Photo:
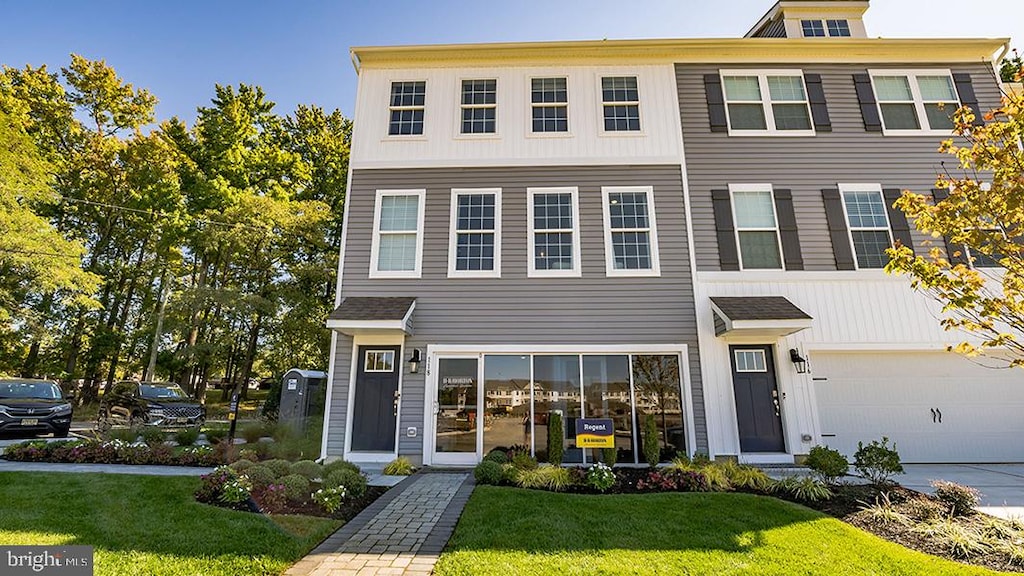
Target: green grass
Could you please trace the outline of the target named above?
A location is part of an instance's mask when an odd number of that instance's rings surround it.
[[[198,478],[62,473],[0,473],[0,543],[28,545],[95,545],[96,575],[122,576],[279,574],[341,524],[334,520],[297,516],[267,517],[199,504],[193,500],[192,493],[199,484]]]
[[[596,496],[560,494],[480,485],[475,491],[435,572],[438,576],[642,574],[646,575],[741,574],[943,575],[996,574],[989,571],[932,557],[886,541],[807,508],[776,499],[745,494],[686,493]]]

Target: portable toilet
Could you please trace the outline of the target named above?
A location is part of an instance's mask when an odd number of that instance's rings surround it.
[[[321,371],[291,369],[284,374],[283,378],[279,408],[279,422],[290,426],[296,430],[305,430],[310,418],[322,418],[324,414],[326,390],[326,374]]]

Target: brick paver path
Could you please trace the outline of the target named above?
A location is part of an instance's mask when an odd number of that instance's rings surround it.
[[[431,573],[439,555],[450,537],[473,488],[471,477],[463,473],[427,473],[413,476],[389,491],[286,572],[286,576],[425,576]]]

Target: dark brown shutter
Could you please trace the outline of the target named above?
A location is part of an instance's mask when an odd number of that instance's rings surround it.
[[[804,78],[813,121],[815,130],[819,132],[831,132],[832,130],[820,74],[805,74]]]
[[[720,76],[717,74],[705,74],[704,79],[706,98],[709,112],[710,128],[712,132],[728,132],[728,127],[723,90]]]
[[[902,192],[900,189],[883,189],[883,197],[887,208],[891,230],[895,239],[899,241],[902,245],[914,250],[913,242],[908,221],[902,210],[893,206],[893,203],[901,196]]]
[[[974,111],[975,115],[974,125],[984,125],[983,113],[979,106],[977,98],[973,87],[971,75],[968,73],[953,73],[953,79],[961,104],[969,107]]]
[[[786,270],[804,270],[797,224],[793,204],[792,191],[787,189],[774,189],[775,205],[778,221],[784,261]]]
[[[839,189],[823,189],[822,194],[831,241],[838,270],[852,270],[856,268],[845,216],[842,204],[842,199]]]
[[[882,125],[873,90],[869,74],[854,74],[853,79],[863,119],[865,130],[869,132],[882,132]]]
[[[947,258],[952,265],[961,264],[967,264],[967,260],[964,247],[952,244],[949,237],[944,236],[944,241],[947,254]],[[932,191],[933,200],[937,204],[947,199],[949,195],[948,189],[933,188]]]
[[[719,252],[721,271],[739,271],[739,258],[731,207],[731,203],[729,190],[712,190],[712,198]]]

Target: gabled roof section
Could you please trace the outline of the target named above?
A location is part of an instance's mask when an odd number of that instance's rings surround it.
[[[367,333],[387,333],[402,332],[412,335],[412,314],[415,308],[416,299],[412,297],[348,297],[328,316],[327,327],[351,335]]]
[[[844,19],[850,21],[852,31],[863,32],[863,16],[869,6],[868,0],[780,0],[745,34],[744,38],[765,37],[787,37],[785,20],[814,19]],[[788,37],[801,37],[796,34],[788,34]],[[867,37],[865,32],[859,37]],[[777,35],[781,28],[781,36]]]
[[[813,318],[786,298],[781,296],[765,296],[723,297],[718,296],[710,298],[714,317],[716,335],[728,338],[739,336],[748,337],[779,338],[811,327]]]

